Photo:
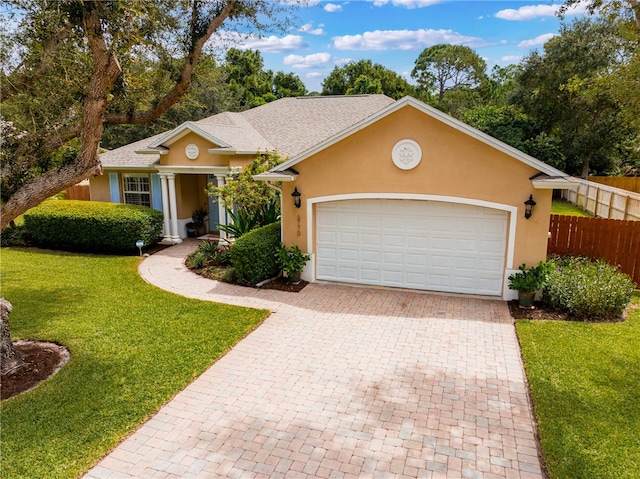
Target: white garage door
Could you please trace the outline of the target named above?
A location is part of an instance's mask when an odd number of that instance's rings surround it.
[[[432,201],[364,199],[318,203],[316,211],[316,279],[428,290],[493,295],[500,295],[502,290],[507,230],[507,212],[470,205]]]

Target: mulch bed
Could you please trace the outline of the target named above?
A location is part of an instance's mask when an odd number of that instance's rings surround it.
[[[24,366],[13,372],[0,376],[0,400],[4,400],[30,389],[34,387],[57,372],[69,360],[69,353],[67,349],[55,343],[32,341],[15,341],[14,347],[25,363]]]
[[[566,313],[560,312],[550,308],[546,307],[542,302],[534,302],[534,309],[524,309],[519,307],[517,299],[508,302],[509,311],[514,319],[542,319],[565,320],[579,320]]]
[[[298,292],[302,290],[309,282],[302,280],[296,283],[292,283],[281,277],[278,277],[260,286],[260,289],[270,289],[283,291],[290,292]]]

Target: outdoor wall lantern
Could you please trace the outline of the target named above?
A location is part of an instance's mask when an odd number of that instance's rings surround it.
[[[301,206],[301,193],[299,192],[298,191],[296,186],[294,189],[294,192],[290,195],[293,197],[294,205],[296,208],[300,208]]]
[[[531,217],[533,208],[536,204],[536,203],[533,199],[532,195],[531,194],[528,200],[524,202],[525,206],[525,211],[524,215],[527,220]]]

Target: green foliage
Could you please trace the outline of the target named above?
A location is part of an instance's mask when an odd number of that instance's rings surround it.
[[[207,268],[213,266],[229,266],[231,263],[231,249],[229,244],[225,242],[207,241],[203,241],[198,247],[198,249],[187,256],[185,263],[189,269],[198,269]]]
[[[208,214],[207,210],[201,207],[202,208],[198,208],[192,212],[192,219],[193,223],[196,227],[200,227],[205,225],[205,221],[208,215]]]
[[[421,52],[415,62],[411,75],[423,89],[437,96],[437,102],[442,103],[446,92],[465,87],[470,88],[477,87],[486,76],[486,63],[476,52],[467,46],[446,44],[439,44],[427,48]]]
[[[277,253],[280,264],[287,277],[292,278],[296,272],[301,272],[305,265],[310,259],[310,255],[303,253],[296,244],[292,244],[289,249],[282,244]]]
[[[16,479],[46,478],[63,479],[80,477],[93,465],[180,391],[200,375],[262,321],[268,312],[181,297],[148,284],[138,274],[139,257],[95,256],[9,248],[2,250],[1,272],[3,296],[12,302],[11,324],[13,339],[37,338],[61,343],[71,350],[70,360],[57,374],[33,390],[2,402],[0,409],[2,429],[2,477]]]
[[[562,26],[560,34],[547,42],[544,47],[544,54],[534,52],[524,59],[516,76],[516,89],[512,100],[540,125],[542,131],[559,142],[559,149],[566,159],[565,168],[566,173],[585,176],[590,173],[609,171],[623,160],[617,148],[629,138],[637,138],[638,130],[623,120],[622,110],[613,93],[611,78],[608,72],[615,70],[627,56],[625,52],[629,47],[621,40],[617,26],[609,19],[605,17],[593,21],[586,19]],[[530,147],[540,149],[543,145],[537,144]]]
[[[279,249],[281,241],[280,223],[279,222],[258,228],[244,235],[236,241],[231,249],[231,260],[234,270],[237,283],[245,285],[255,285],[261,281],[277,276],[280,270],[278,259],[276,254]]]
[[[222,69],[225,85],[237,102],[236,111],[263,105],[279,98],[287,97],[302,96],[306,94],[306,88],[298,76],[292,73],[279,72],[275,74],[270,70],[264,70],[264,61],[260,52],[256,50],[243,50],[232,48],[227,51],[225,62]]]
[[[587,320],[612,320],[620,318],[624,310],[630,302],[634,289],[634,284],[630,278],[602,260],[590,260],[590,258],[565,256],[554,260],[556,267],[551,270],[548,283],[544,291],[544,299],[547,304],[561,311],[569,313],[573,316]]]
[[[136,252],[136,241],[141,239],[146,247],[156,243],[161,233],[163,224],[163,216],[161,212],[142,206],[109,203],[66,200],[48,201],[24,214],[24,229],[34,243],[46,248],[99,253]]]
[[[27,234],[23,225],[17,225],[14,227],[9,227],[4,230],[0,235],[0,246],[4,247],[13,246],[29,246],[30,242]]]
[[[255,223],[260,226],[267,219],[261,219],[274,213],[270,210],[276,209],[276,217],[279,213],[278,200],[279,196],[276,190],[268,186],[266,182],[253,180],[253,175],[260,174],[285,161],[277,152],[268,152],[257,156],[249,165],[244,166],[238,174],[229,179],[224,186],[218,187],[210,183],[207,190],[208,196],[217,196],[228,211],[236,211],[236,214],[243,214],[249,216],[259,215]]]
[[[386,68],[379,64],[374,64],[369,60],[361,60],[357,62],[351,62],[341,67],[335,67],[323,82],[322,95],[345,95],[369,93],[382,93],[396,100],[408,95],[415,96],[415,88],[399,75],[393,71]]]
[[[552,263],[543,262],[541,261],[537,266],[528,268],[527,268],[525,263],[519,266],[519,272],[512,274],[508,277],[509,283],[508,287],[513,290],[528,292],[534,292],[543,288],[549,279],[549,274],[553,267]]]

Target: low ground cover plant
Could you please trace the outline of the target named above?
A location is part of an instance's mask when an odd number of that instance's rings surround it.
[[[584,257],[563,256],[551,259],[554,266],[549,273],[549,280],[544,290],[543,298],[546,304],[559,311],[565,312],[578,319],[596,321],[619,320],[631,300],[635,285],[628,276],[622,273],[615,267],[608,264],[603,260],[594,260]]]
[[[194,252],[190,253],[185,260],[185,265],[190,269],[207,278],[212,279],[229,282],[233,282],[233,271],[231,265],[231,244],[225,241],[203,241]]]
[[[33,390],[2,402],[0,417],[2,428],[2,478],[78,478],[98,459],[109,451],[151,414],[198,376],[264,319],[269,312],[184,298],[149,285],[137,274],[138,256],[97,256],[7,248],[2,250],[1,274],[3,296],[14,304],[10,319],[13,339],[37,339],[57,342],[68,347],[71,353],[70,361],[53,377]]]

